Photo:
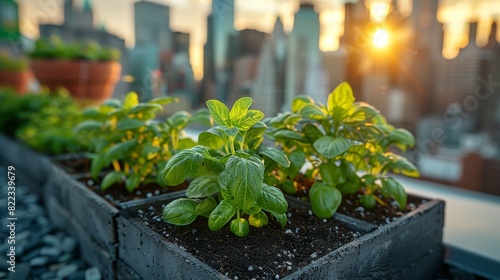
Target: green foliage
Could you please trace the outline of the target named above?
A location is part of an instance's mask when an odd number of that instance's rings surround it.
[[[203,207],[203,211],[192,211],[192,207],[185,207],[178,201],[185,201],[186,198],[175,200],[164,207],[163,217],[166,222],[178,225],[183,225],[191,223],[195,214],[207,217],[207,210],[211,209],[208,219],[208,225],[211,230],[216,231],[220,229],[230,221],[230,230],[237,236],[242,237],[248,234],[250,225],[257,227],[265,226],[268,222],[267,212],[284,226],[286,222],[286,212],[288,204],[280,190],[264,183],[266,175],[266,166],[272,166],[276,165],[290,167],[290,161],[282,151],[276,149],[260,147],[267,127],[259,121],[265,116],[261,111],[249,110],[253,99],[246,97],[236,101],[230,111],[223,103],[216,100],[207,100],[207,106],[213,119],[218,126],[201,133],[198,140],[200,145],[183,151],[173,156],[161,173],[164,182],[168,185],[174,185],[187,179],[192,179],[186,192],[188,199],[192,203],[201,205],[206,199],[211,199],[209,207]]]
[[[362,193],[361,203],[368,208],[372,208],[377,202],[384,203],[374,195],[377,190],[384,196],[394,198],[402,209],[406,204],[406,193],[400,184],[391,177],[387,176],[387,172],[400,173],[409,176],[419,176],[417,168],[405,158],[390,151],[390,147],[396,147],[403,151],[414,145],[415,140],[407,130],[397,129],[386,123],[385,119],[374,107],[362,102],[356,102],[350,86],[344,82],[337,87],[328,97],[327,104],[323,105],[306,96],[300,96],[292,101],[292,112],[282,113],[265,121],[270,126],[267,135],[289,155],[291,163],[290,167],[277,166],[276,179],[269,180],[279,183],[288,192],[294,193],[293,180],[307,159],[312,166],[305,174],[318,181],[310,188],[309,195],[313,212],[320,218],[327,218],[332,216],[341,202],[342,194]]]
[[[87,144],[85,134],[72,134],[72,128],[84,118],[79,107],[67,93],[66,91],[62,90],[54,92],[41,92],[37,94],[29,94],[21,96],[6,90],[0,90],[0,133],[4,134],[8,136],[18,138],[32,148],[45,153],[54,155],[63,153],[74,152],[83,152],[88,151],[89,147]]]
[[[28,67],[28,62],[26,58],[20,57],[21,58],[11,57],[2,53],[0,53],[0,71],[17,72],[21,72],[27,69]]]
[[[56,36],[51,36],[50,39],[38,39],[35,43],[35,49],[29,54],[31,58],[39,59],[48,58],[55,59],[78,60],[101,61],[116,61],[120,60],[121,54],[120,49],[103,47],[95,41],[90,41],[79,43],[66,43]]]
[[[127,190],[132,191],[139,187],[141,183],[155,181],[162,186],[166,183],[177,185],[183,182],[186,176],[194,175],[187,170],[191,170],[189,166],[184,166],[182,162],[169,161],[169,165],[178,164],[186,168],[185,173],[173,174],[167,182],[158,178],[158,173],[166,164],[173,154],[180,152],[185,155],[189,150],[181,151],[184,146],[193,147],[192,141],[184,137],[184,128],[193,122],[191,114],[181,111],[177,112],[162,122],[155,122],[156,113],[162,110],[164,105],[178,101],[173,97],[160,97],[144,103],[140,103],[137,94],[132,92],[125,96],[123,102],[112,98],[97,107],[89,107],[82,114],[87,118],[72,129],[74,134],[86,132],[94,136],[89,139],[94,149],[94,153],[91,165],[91,174],[96,179],[102,170],[112,164],[114,172],[107,174],[101,184],[101,188],[104,190],[119,182],[124,182]],[[197,120],[202,121],[201,117],[197,115]],[[185,161],[189,165],[192,161]]]

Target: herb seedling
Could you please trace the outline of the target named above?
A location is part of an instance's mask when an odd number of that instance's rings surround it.
[[[216,100],[206,101],[209,111],[217,126],[199,135],[199,145],[182,151],[171,158],[162,173],[166,185],[177,185],[188,179],[192,179],[186,192],[187,197],[175,200],[168,204],[163,211],[163,217],[166,222],[177,225],[186,225],[191,223],[200,215],[208,218],[208,226],[213,231],[217,231],[230,221],[230,231],[241,238],[249,233],[249,225],[257,227],[265,226],[268,222],[268,217],[265,212],[269,213],[285,227],[287,218],[285,214],[288,204],[280,190],[264,183],[264,177],[266,165],[262,158],[287,166],[289,162],[283,153],[275,149],[260,149],[266,127],[260,120],[265,116],[262,112],[255,110],[249,110],[253,100],[247,96],[235,102],[230,111],[224,104]]]
[[[183,138],[183,130],[191,121],[192,114],[180,111],[173,115],[164,122],[153,122],[157,112],[163,109],[162,106],[177,100],[171,97],[162,97],[154,99],[146,103],[139,103],[137,94],[129,92],[123,103],[118,100],[111,99],[105,102],[98,107],[91,107],[83,113],[89,119],[81,123],[75,128],[75,132],[86,131],[93,131],[93,137],[89,139],[95,149],[95,155],[92,160],[91,167],[92,178],[97,178],[102,169],[112,164],[114,171],[106,174],[101,184],[101,189],[106,190],[117,182],[125,180],[125,185],[128,191],[133,191],[142,183],[156,182],[163,186],[163,181],[157,175],[159,170],[163,168],[167,160],[180,149],[192,147],[196,144],[190,138]],[[201,114],[195,114],[199,119]]]
[[[276,176],[284,189],[292,193],[296,191],[293,180],[306,160],[312,164],[305,176],[317,180],[308,191],[313,212],[320,218],[329,218],[335,213],[342,200],[342,194],[362,192],[361,203],[367,208],[372,208],[376,203],[385,204],[374,193],[379,190],[384,196],[394,198],[402,209],[406,204],[406,194],[403,188],[393,177],[387,176],[388,171],[411,176],[419,176],[416,167],[405,158],[389,151],[392,145],[404,150],[414,145],[414,137],[405,129],[396,129],[387,123],[385,119],[374,107],[362,102],[355,102],[352,90],[348,83],[343,82],[328,97],[327,106],[323,105],[306,96],[297,97],[292,104],[292,112],[281,114],[269,120],[270,126],[269,136],[290,155],[291,168],[279,168]]]

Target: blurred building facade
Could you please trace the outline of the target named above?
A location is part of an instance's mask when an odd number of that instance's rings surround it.
[[[133,88],[138,93],[142,100],[148,100],[160,96],[170,95],[178,97],[181,100],[178,108],[188,110],[191,108],[195,98],[195,84],[193,71],[190,62],[189,57],[190,35],[186,33],[178,32],[171,30],[170,25],[170,9],[168,6],[153,2],[142,0],[134,3],[135,46],[131,53],[134,63],[131,67],[131,75],[134,77]]]

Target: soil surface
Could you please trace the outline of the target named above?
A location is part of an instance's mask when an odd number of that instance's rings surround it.
[[[407,213],[415,209],[420,205],[427,201],[414,196],[409,195],[407,199],[407,205],[402,211],[393,199],[385,198],[377,192],[377,197],[381,199],[386,205],[384,206],[378,203],[372,209],[367,209],[362,206],[360,200],[362,194],[343,195],[342,202],[337,211],[338,212],[364,221],[373,224],[380,226],[390,223],[405,215]]]
[[[70,154],[66,155],[59,156],[59,158],[52,161],[54,163],[66,172],[70,174],[88,173],[90,170],[91,162],[89,158],[79,156],[78,154]]]
[[[78,178],[78,180],[98,194],[112,204],[117,206],[121,203],[134,200],[153,197],[158,195],[172,192],[186,189],[188,185],[184,183],[178,186],[172,187],[162,187],[155,183],[145,184],[140,185],[139,189],[134,190],[133,192],[129,192],[126,188],[124,183],[118,183],[111,186],[106,191],[102,191],[100,187],[100,183],[103,176],[97,181],[93,180],[90,176]]]
[[[213,268],[233,279],[279,279],[317,260],[323,256],[361,236],[360,232],[354,232],[343,224],[333,219],[321,220],[314,216],[310,210],[299,208],[289,208],[288,213],[288,224],[283,230],[277,222],[270,220],[268,225],[262,228],[250,227],[249,236],[240,239],[229,231],[229,223],[217,232],[210,231],[208,227],[208,219],[201,217],[197,218],[190,226],[176,226],[165,223],[162,219],[162,210],[165,205],[160,202],[149,206],[144,206],[137,211],[138,215],[135,219],[153,229],[169,241],[176,244]]]
[[[407,213],[415,209],[420,205],[427,201],[414,196],[408,195],[406,208],[400,209],[397,203],[391,198],[385,198],[378,192],[376,192],[376,196],[386,205],[382,205],[378,203],[372,209],[367,209],[361,205],[360,199],[363,193],[343,195],[342,202],[337,211],[339,213],[347,215],[351,217],[359,219],[369,223],[374,224],[379,226],[387,224],[403,216]],[[299,173],[294,180],[297,182],[297,192],[291,196],[296,198],[303,203],[308,204],[309,190],[314,183],[314,181]]]

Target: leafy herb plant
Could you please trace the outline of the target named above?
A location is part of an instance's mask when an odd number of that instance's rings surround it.
[[[249,110],[253,100],[247,96],[236,101],[230,111],[222,102],[215,100],[206,101],[209,111],[217,126],[199,135],[199,145],[182,151],[171,158],[162,172],[162,176],[166,185],[178,185],[187,179],[191,179],[185,198],[174,200],[163,209],[163,217],[166,222],[177,225],[187,225],[191,223],[199,216],[208,217],[208,226],[213,231],[217,231],[230,221],[230,231],[241,238],[248,234],[250,225],[257,227],[265,226],[268,222],[268,213],[285,227],[287,221],[286,212],[288,205],[280,189],[264,184],[266,162],[273,162],[287,166],[289,162],[286,156],[281,152],[275,149],[264,149],[260,147],[266,127],[261,121],[264,116],[262,112],[255,110]]]
[[[101,45],[94,41],[66,43],[57,36],[52,36],[48,39],[38,39],[35,43],[35,49],[30,53],[30,57],[35,59],[48,58],[56,59],[77,60],[75,59],[94,61],[116,61],[120,60],[121,54],[120,50],[115,48],[102,47]]]
[[[390,171],[410,176],[418,176],[419,174],[415,166],[405,158],[390,151],[392,145],[404,151],[414,145],[414,138],[407,130],[395,128],[387,123],[385,119],[374,107],[362,102],[355,102],[352,90],[348,83],[344,82],[337,87],[328,97],[327,105],[318,103],[306,96],[299,96],[292,102],[292,112],[288,112],[268,120],[270,128],[268,135],[290,155],[291,168],[278,168],[275,178],[287,192],[294,193],[296,189],[295,177],[304,163],[310,163],[310,167],[305,173],[306,177],[315,181],[309,191],[309,198],[313,212],[320,218],[329,218],[335,213],[342,200],[342,194],[362,193],[361,202],[366,208],[371,208],[377,203],[386,204],[374,194],[379,191],[383,196],[394,198],[402,209],[406,204],[406,194],[403,187],[393,177],[386,175]]]
[[[199,121],[203,119],[207,122],[208,115],[201,111],[194,115],[181,111],[177,112],[164,122],[158,122],[154,121],[157,112],[163,109],[163,106],[177,100],[171,97],[162,97],[154,99],[146,103],[139,103],[137,94],[132,92],[125,97],[124,102],[113,99],[108,100],[98,107],[91,107],[83,112],[87,119],[74,128],[74,132],[89,131],[93,135],[88,139],[94,148],[95,154],[91,163],[91,174],[96,180],[104,167],[112,165],[114,170],[106,174],[101,184],[101,189],[105,190],[118,182],[124,181],[126,188],[130,192],[139,187],[141,183],[148,183],[155,182],[164,187],[163,182],[157,172],[162,169],[173,154],[182,149],[191,147],[195,145],[194,141],[189,138],[183,136],[183,129],[193,121]]]
[[[19,58],[8,56],[7,54],[1,53],[0,54],[0,71],[16,72],[20,72],[25,71],[28,67],[28,62],[26,58],[20,57]]]

